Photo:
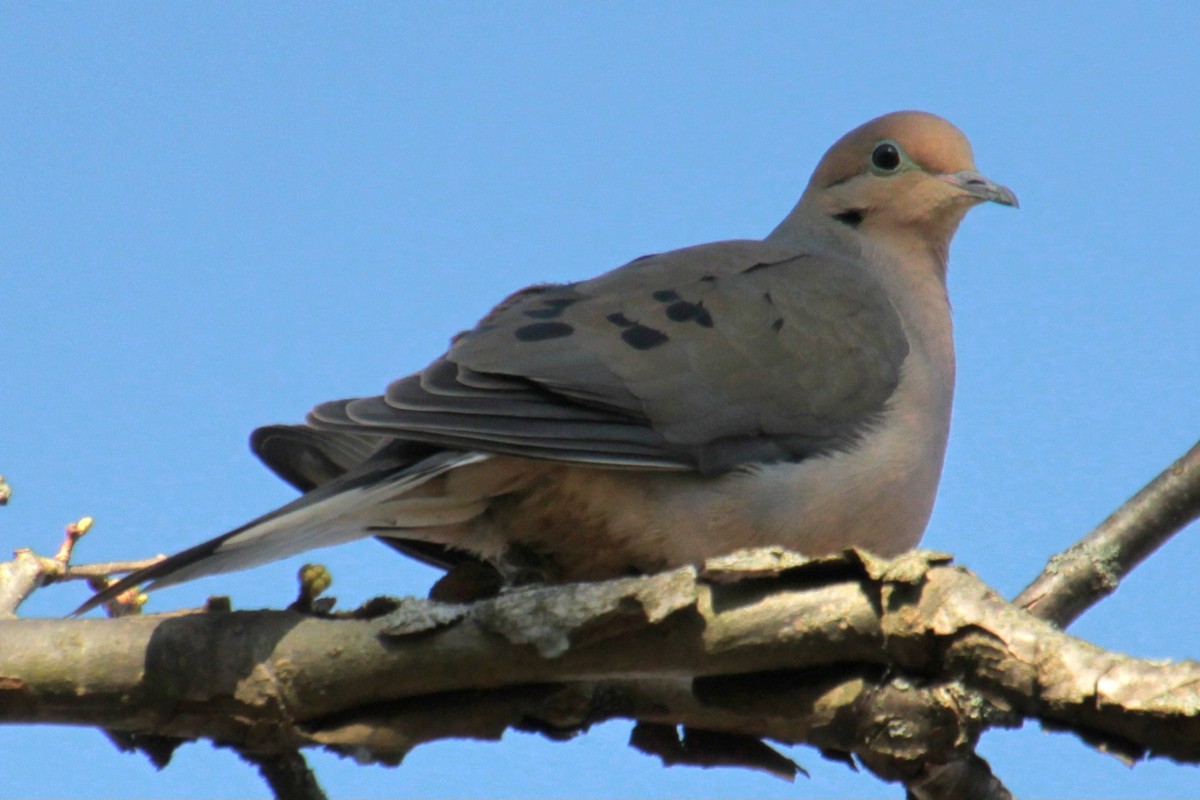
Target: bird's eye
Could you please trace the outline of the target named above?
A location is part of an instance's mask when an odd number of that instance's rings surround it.
[[[871,157],[871,162],[874,168],[882,172],[893,172],[901,165],[901,155],[898,147],[893,142],[884,142],[877,145],[873,151]]]

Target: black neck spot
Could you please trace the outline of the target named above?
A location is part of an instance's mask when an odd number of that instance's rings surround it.
[[[864,218],[864,212],[860,209],[850,209],[833,215],[833,218],[853,228],[858,227],[862,222]]]

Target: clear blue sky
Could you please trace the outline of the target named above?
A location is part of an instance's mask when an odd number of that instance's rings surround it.
[[[972,137],[981,170],[1018,191],[1023,209],[979,208],[958,235],[950,265],[960,369],[953,435],[937,510],[926,538],[1011,596],[1045,563],[1200,437],[1200,12],[1195,5],[997,4],[689,4],[244,4],[7,4],[0,8],[0,414],[0,468],[17,492],[0,517],[3,547],[55,548],[64,523],[88,513],[98,521],[78,552],[81,561],[148,556],[204,540],[293,496],[247,453],[246,434],[258,424],[299,420],[316,401],[378,392],[388,381],[422,366],[504,294],[526,283],[584,278],[646,253],[708,240],[765,235],[791,207],[824,149],[845,130],[888,110],[920,107],[950,117]],[[400,769],[363,768],[317,753],[311,761],[335,796],[903,796],[799,747],[793,753],[814,775],[794,786],[744,771],[669,770],[626,748],[627,726],[612,723],[566,745],[511,733],[502,744],[448,743],[418,749]],[[205,744],[185,746],[162,774],[87,729],[0,729],[0,796],[244,797],[265,792],[254,771]],[[1029,797],[1179,797],[1200,795],[1200,769],[1156,761],[1129,769],[1066,736],[1028,727],[987,734],[980,749],[1017,794]],[[1200,658],[1197,530],[1182,534],[1072,630],[1101,645],[1149,657]],[[432,574],[367,542],[322,553],[346,606],[377,593],[423,593]],[[283,606],[293,597],[296,561],[173,589],[153,599],[152,610],[184,606],[226,592],[238,607]],[[82,586],[42,591],[24,612],[59,616],[84,598]]]

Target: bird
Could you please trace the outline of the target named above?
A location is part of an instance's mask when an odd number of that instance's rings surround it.
[[[308,550],[373,536],[416,558],[447,568],[476,563],[494,571],[500,585],[604,580],[693,564],[746,547],[779,546],[812,556],[859,547],[887,557],[916,546],[932,512],[949,433],[955,373],[951,312],[946,286],[950,242],[968,210],[984,202],[1017,207],[1016,194],[977,171],[968,138],[950,122],[926,111],[900,111],[879,116],[844,135],[823,155],[795,208],[764,239],[721,241],[648,255],[586,281],[529,286],[508,296],[423,370],[391,382],[381,395],[324,402],[299,425],[269,425],[251,434],[251,449],[302,496],[238,528],[118,580],[79,607],[79,614],[147,581],[151,590],[207,575],[247,568]]]

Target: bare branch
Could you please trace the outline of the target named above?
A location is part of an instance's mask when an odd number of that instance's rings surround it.
[[[12,562],[0,563],[0,619],[15,617],[16,610],[24,600],[41,586],[53,580],[67,569],[75,544],[91,527],[94,521],[91,517],[85,517],[65,527],[65,536],[54,557],[48,558],[36,554],[30,549],[15,550]],[[4,483],[0,475],[0,484]]]
[[[250,751],[239,751],[239,755],[246,761],[256,766],[264,779],[270,787],[276,800],[326,800],[326,795],[320,786],[302,754],[297,749],[275,754],[261,754]]]
[[[1029,717],[1086,734],[1088,742],[1135,757],[1149,752],[1200,763],[1200,664],[1149,662],[1106,652],[1014,608],[964,570],[944,565],[945,557],[922,552],[885,562],[862,554],[809,561],[767,550],[780,568],[765,571],[752,552],[746,574],[736,578],[736,561],[726,560],[700,574],[688,568],[648,578],[522,590],[464,607],[406,599],[394,612],[376,619],[314,618],[291,612],[214,613],[112,620],[28,620],[0,622],[0,721],[73,723],[187,738],[204,737],[268,753],[319,743],[395,763],[416,743],[444,736],[497,734],[513,724],[545,731],[573,730],[611,716],[857,752],[876,773],[911,783],[959,767],[984,729]]]
[[[86,579],[93,584],[110,575],[129,572],[158,563],[164,556],[133,562],[113,562],[76,566],[69,564],[76,544],[91,528],[94,523],[93,517],[86,516],[65,526],[64,539],[53,557],[41,556],[29,549],[21,549],[14,552],[13,561],[0,563],[0,619],[13,618],[18,607],[35,591],[42,586],[60,581]],[[123,608],[130,604],[128,599],[115,603],[110,609]]]
[[[1015,604],[1065,628],[1088,608],[1115,590],[1122,578],[1172,536],[1200,516],[1200,446],[1199,442],[1118,509],[1090,534],[1050,560],[1044,571],[1014,600]]]
[[[1120,580],[1164,542],[1200,514],[1200,447],[1198,443],[1093,531],[1066,551],[1053,557],[1041,575],[1015,599],[1014,604],[1065,628],[1088,608],[1115,590]],[[973,753],[939,773],[939,779],[929,784],[905,783],[913,796],[945,799],[973,796],[960,781],[966,775],[982,793],[981,797],[1003,797],[986,793],[993,778],[985,763]]]
[[[636,744],[672,763],[744,765],[787,777],[802,769],[761,741],[806,742],[845,759],[850,752],[882,779],[903,782],[912,798],[1006,800],[1011,796],[972,749],[982,731],[1033,717],[1131,761],[1151,753],[1200,764],[1200,664],[1139,661],[1095,648],[1019,612],[938,554],[913,554],[888,563],[863,554],[815,561],[768,549],[650,578],[519,591],[468,606],[404,600],[387,618],[335,620],[283,613],[218,613],[146,619],[120,633],[56,628],[95,621],[0,623],[13,657],[0,653],[0,722],[55,721],[111,727],[114,736],[168,741],[204,737],[231,744],[259,767],[279,797],[323,797],[296,748],[317,745],[392,764],[419,743],[449,737],[497,738],[510,727],[565,737],[607,718],[635,719]],[[1035,615],[1064,626],[1108,593],[1160,544],[1200,514],[1200,447],[1199,443],[1089,535],[1057,557],[1017,601]],[[158,561],[68,566],[83,525],[51,560],[23,550],[0,568],[0,615],[45,582],[126,572]],[[312,612],[329,577],[310,568],[294,610]],[[82,664],[67,651],[84,643],[92,661]]]
[[[83,565],[68,565],[61,574],[54,576],[55,582],[71,580],[89,579],[129,573],[151,566],[163,560],[166,555],[159,555],[142,560],[130,561],[100,562]]]

